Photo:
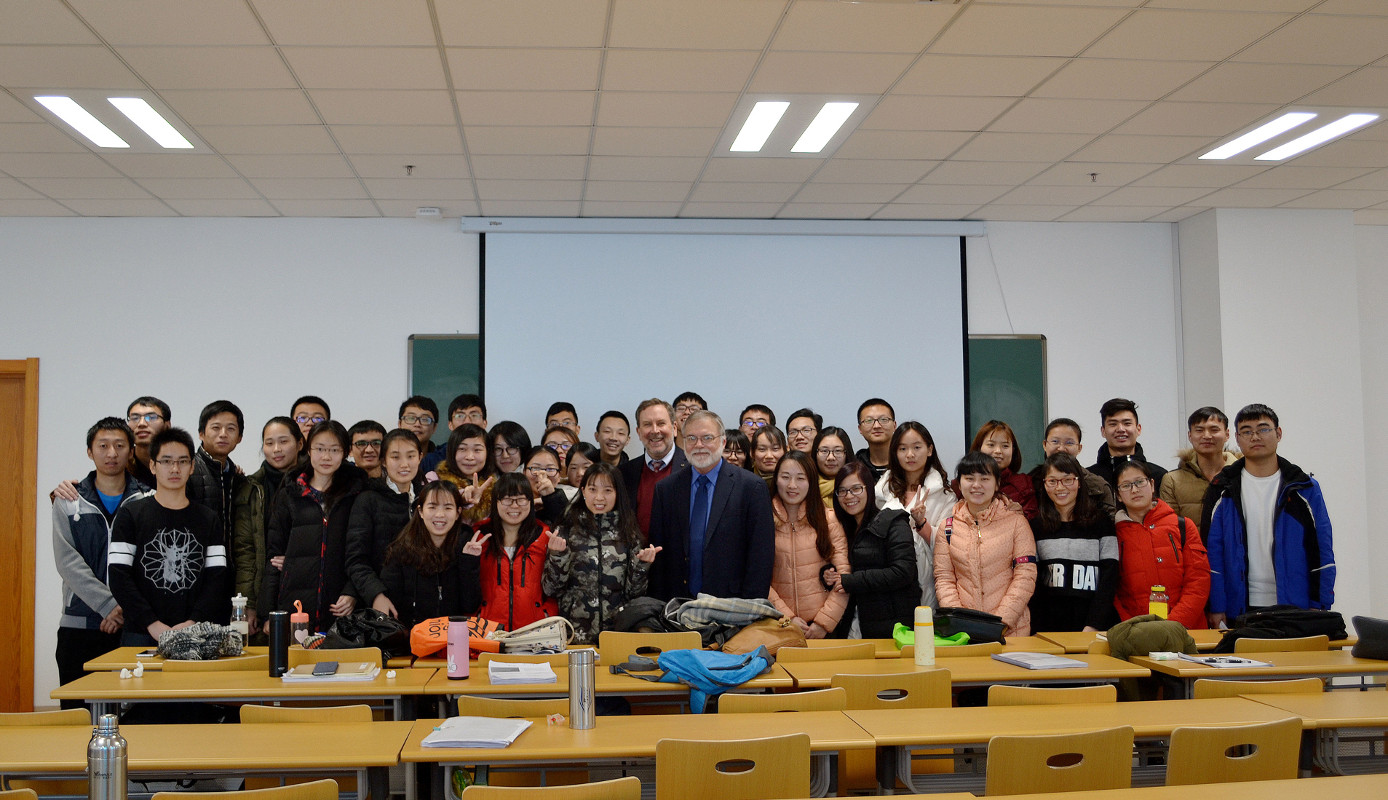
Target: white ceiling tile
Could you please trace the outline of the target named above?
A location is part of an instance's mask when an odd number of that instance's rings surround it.
[[[430,90],[343,90],[321,89],[311,92],[312,99],[324,121],[330,125],[446,125],[457,120],[447,92]]]
[[[77,13],[96,29],[105,40],[115,46],[132,45],[261,45],[270,43],[259,23],[244,2],[227,2],[223,0],[141,0],[137,3],[113,3],[108,0],[67,0]]]
[[[1353,219],[1356,225],[1388,225],[1388,210],[1383,210],[1372,209],[1355,211]],[[0,210],[4,210],[1,206]]]
[[[895,202],[880,209],[872,218],[877,219],[930,220],[957,220],[966,218],[979,205],[973,204],[962,205],[946,204],[912,204]]]
[[[372,201],[360,199],[312,199],[308,200],[288,199],[275,199],[272,204],[285,217],[329,217],[352,218],[371,218],[380,217],[381,213]]]
[[[975,161],[946,161],[926,175],[925,182],[934,184],[1019,185],[1051,166],[1053,162],[1022,162],[1000,161],[993,162]]]
[[[814,176],[813,183],[856,183],[863,182],[874,183],[915,182],[924,176],[926,172],[938,165],[938,161],[918,160],[867,159],[846,159],[837,157],[828,160]]]
[[[899,4],[796,2],[781,23],[771,44],[772,49],[781,50],[884,52],[917,53],[926,46],[958,12],[959,7],[951,4]]]
[[[1182,205],[1204,197],[1210,194],[1210,190],[1205,188],[1159,187],[1123,187],[1115,190],[1096,201],[1097,205],[1128,206],[1173,206]]]
[[[1237,55],[1234,60],[1287,63],[1360,65],[1388,54],[1388,18],[1328,16],[1310,14],[1301,16],[1255,45]]]
[[[693,181],[697,178],[705,162],[703,158],[594,156],[589,159],[588,180],[626,180]]]
[[[225,159],[217,156],[180,153],[123,154],[119,153],[108,153],[103,155],[106,162],[125,175],[136,178],[151,177],[231,178],[237,177]]]
[[[1336,188],[1355,190],[1371,190],[1388,191],[1388,168],[1372,172],[1341,184]],[[1268,174],[1275,174],[1290,169],[1296,169],[1296,167],[1282,166]],[[1323,168],[1317,171],[1325,171],[1330,168]],[[1291,187],[1295,189],[1304,187]],[[1311,188],[1322,188],[1320,187],[1307,187]]]
[[[1203,148],[1208,148],[1211,143],[1210,137],[1119,135],[1105,135],[1070,157],[1075,161],[1113,162],[1164,163],[1174,161]]]
[[[434,47],[285,47],[281,50],[302,86],[309,89],[442,90],[447,88],[439,52]]]
[[[1388,193],[1383,192],[1343,190],[1333,189],[1312,192],[1282,204],[1283,208],[1334,209],[1351,209],[1356,210],[1370,207],[1388,201]]]
[[[477,180],[477,191],[484,206],[490,201],[503,200],[581,200],[583,181],[545,180]]]
[[[466,126],[465,131],[469,153],[473,154],[546,155],[581,155],[587,153],[592,129],[586,126]]]
[[[12,45],[0,48],[0,78],[6,87],[22,87],[39,90],[106,89],[137,89],[144,88],[137,77],[118,60],[107,48],[100,46],[34,46]]]
[[[0,199],[0,216],[34,216],[53,217],[76,216],[72,210],[54,201],[46,199]]]
[[[597,89],[602,55],[598,49],[507,49],[485,48],[449,48],[446,52],[455,90],[466,91],[593,91]]]
[[[1269,13],[1157,10],[1139,10],[1132,14],[1101,40],[1085,52],[1085,57],[1127,58],[1161,60],[1218,61],[1228,57],[1290,19],[1288,14]]]
[[[462,154],[462,139],[455,126],[368,125],[364,126],[336,125],[331,130],[343,152],[350,154]]]
[[[251,181],[254,187],[265,197],[270,200],[289,199],[301,200],[324,199],[366,199],[366,193],[360,181],[353,179],[315,178],[259,178]]]
[[[121,176],[99,157],[93,154],[87,153],[21,154],[0,153],[0,171],[12,176],[21,178],[32,177],[40,177],[117,178]]]
[[[1077,54],[1127,14],[1124,9],[1092,8],[1065,8],[1035,5],[998,6],[972,5],[959,17],[931,48],[931,53],[948,53],[1037,56],[1072,56]]]
[[[48,124],[46,118],[41,116],[22,102],[7,94],[0,92],[0,123],[34,123],[41,122]]]
[[[679,215],[683,218],[735,218],[772,219],[781,206],[781,203],[733,202],[701,202],[701,203],[686,203]]]
[[[389,217],[401,217],[412,218],[416,216],[416,209],[421,206],[440,208],[443,220],[433,220],[433,223],[464,216],[475,217],[480,215],[480,206],[473,200],[427,198],[404,200],[376,199],[375,205],[380,208],[382,213]]]
[[[581,210],[582,204],[577,201],[563,201],[527,200],[510,201],[498,200],[484,200],[481,205],[481,215],[503,217],[509,216],[522,217],[577,217]]]
[[[0,44],[95,44],[99,41],[60,0],[28,0],[24,2],[11,2],[0,5]]]
[[[1177,164],[1164,167],[1134,182],[1134,186],[1173,187],[1192,187],[1219,188],[1235,184],[1252,177],[1271,168],[1264,165],[1245,165],[1212,163],[1207,162],[1195,164]]]
[[[1178,136],[1203,135],[1217,139],[1231,134],[1278,109],[1276,105],[1239,103],[1187,103],[1163,101],[1154,104],[1116,129],[1116,133],[1130,135],[1163,136]]]
[[[585,200],[582,206],[581,217],[643,217],[672,218],[676,216],[682,206],[682,202],[620,201],[616,202]]]
[[[1388,140],[1364,140],[1351,137],[1330,143],[1300,156],[1289,162],[1301,166],[1362,167],[1381,167],[1388,163]]]
[[[1199,205],[1220,208],[1261,208],[1274,207],[1308,193],[1302,190],[1292,189],[1256,189],[1227,188],[1207,194],[1199,199]],[[1179,191],[1177,190],[1160,190],[1164,191]]]
[[[793,197],[795,204],[816,203],[834,203],[851,204],[870,203],[879,205],[891,201],[909,187],[906,183],[889,184],[883,183],[808,183]]]
[[[719,128],[649,128],[627,127],[599,127],[593,130],[592,155],[673,156],[704,157],[710,155],[721,132]]]
[[[1214,62],[1202,61],[1162,61],[1119,59],[1079,58],[1068,63],[1031,94],[1035,97],[1149,100],[1159,99],[1212,66]]]
[[[750,87],[750,91],[767,93],[846,94],[880,93],[887,90],[913,61],[912,56],[896,54],[772,52],[767,54],[757,68]]]
[[[266,26],[277,45],[434,45],[436,41],[427,3],[423,0],[394,0],[384,3],[374,0],[296,0],[290,3],[279,0],[250,0]]]
[[[656,93],[634,92],[603,92],[600,97],[596,124],[600,126],[629,127],[708,127],[723,128],[739,97],[733,93]]]
[[[1027,98],[1020,101],[989,126],[988,130],[1001,132],[1068,133],[1080,132],[1091,133],[1103,133],[1142,110],[1149,104],[1144,101]]]
[[[139,75],[157,90],[181,89],[297,89],[294,77],[285,66],[276,49],[268,46],[203,46],[191,47],[169,46],[133,46],[120,49],[121,55]]]
[[[1146,221],[1151,222],[1157,222],[1174,223],[1192,217],[1209,210],[1209,208],[1201,206],[1182,206],[1151,217]]]
[[[1029,185],[1017,188],[998,197],[991,202],[996,205],[1062,205],[1073,206],[1085,204],[1113,191],[1112,187],[1098,186],[1043,186]]]
[[[46,122],[16,122],[12,123],[0,123],[0,140],[5,151],[13,153],[86,153],[88,149],[75,141],[60,129]]]
[[[1122,186],[1145,175],[1162,166],[1161,164],[1134,163],[1103,163],[1088,161],[1072,161],[1055,165],[1028,181],[1029,185],[1052,186]]]
[[[586,156],[482,155],[473,155],[471,161],[473,173],[478,179],[528,179],[551,180],[580,180],[584,178],[587,161]]]
[[[1306,97],[1304,103],[1317,105],[1334,105],[1383,108],[1388,106],[1388,67],[1368,67],[1359,70],[1348,76]],[[1301,67],[1301,69],[1340,69],[1334,68]]]
[[[1338,14],[1368,16],[1373,15],[1388,16],[1388,7],[1379,0],[1326,0],[1315,7],[1316,14]]]
[[[676,181],[589,181],[584,195],[585,210],[594,202],[616,203],[621,201],[647,203],[682,203],[689,195],[692,186],[690,182]]]
[[[592,124],[595,92],[478,92],[462,91],[456,93],[464,125],[536,126],[579,126]]]
[[[41,197],[38,193],[27,187],[21,182],[11,178],[4,177],[0,177],[0,199],[6,200],[23,199],[33,199]]]
[[[1059,222],[1144,222],[1155,215],[1167,212],[1170,208],[1163,206],[1085,206],[1076,209],[1059,218]]]
[[[443,40],[449,46],[513,47],[574,47],[595,48],[602,47],[609,0],[508,0],[504,4],[491,0],[453,0],[435,4]]]
[[[614,0],[608,46],[617,48],[646,47],[680,49],[746,49],[761,50],[769,41],[785,7],[783,2],[762,0],[703,0],[695,4],[678,0]]]
[[[338,149],[329,136],[327,127],[317,124],[298,125],[242,125],[220,126],[205,125],[198,128],[199,136],[221,154],[263,154],[278,155],[308,153],[335,153]]]
[[[694,92],[740,92],[746,85],[758,58],[756,51],[684,51],[652,50],[610,50],[607,55],[602,72],[602,88],[609,91]]]
[[[115,179],[99,178],[28,178],[25,182],[34,190],[55,199],[62,200],[72,198],[116,199],[129,198],[149,198],[150,194],[132,181],[124,178]]]
[[[689,198],[692,203],[733,202],[784,204],[801,188],[801,183],[745,182],[734,181],[718,182],[704,180],[697,184]]]
[[[1024,96],[1056,70],[1068,62],[1065,58],[1000,56],[996,57],[928,54],[919,59],[893,88],[894,93],[926,95],[958,95],[972,97],[993,96],[1016,97]]]
[[[1347,67],[1240,63],[1224,63],[1173,93],[1168,99],[1180,101],[1289,103],[1334,81],[1349,71]],[[1380,80],[1388,80],[1388,70],[1384,70]],[[1382,95],[1388,99],[1388,90]]]
[[[177,90],[164,92],[160,95],[175,113],[194,127],[206,125],[299,125],[316,124],[320,121],[300,90],[225,90],[207,91]]]
[[[925,96],[892,94],[882,98],[859,127],[863,129],[967,131],[980,131],[1017,101],[1013,98],[996,97]]]
[[[466,157],[459,155],[422,154],[405,156],[391,154],[387,155],[352,155],[347,158],[360,177],[368,178],[461,179],[471,175]],[[413,170],[406,171],[406,165],[413,166]]]
[[[970,214],[970,219],[976,219],[988,221],[1023,221],[1050,222],[1055,220],[1072,210],[1070,206],[1052,205],[1031,206],[1021,205],[989,205],[976,210]]]
[[[235,199],[230,198],[214,199],[188,198],[190,199],[169,199],[167,203],[182,215],[196,217],[265,217],[282,216],[268,201],[257,198]]]
[[[169,206],[159,199],[147,198],[97,199],[67,199],[62,203],[83,217],[172,217],[178,214]]]
[[[152,194],[163,199],[245,199],[258,197],[257,192],[245,181],[238,178],[141,178],[137,182]]]
[[[958,205],[971,205],[975,207],[990,202],[1008,191],[1008,186],[953,185],[937,184],[920,184],[909,189],[893,202],[907,204]]]
[[[1044,160],[1057,161],[1065,158],[1091,141],[1093,136],[1086,134],[1050,133],[1024,134],[1020,133],[986,132],[979,134],[961,148],[952,157],[957,160],[998,161],[1040,161]]]
[[[745,158],[716,158],[710,160],[702,176],[701,181],[762,181],[776,183],[799,183],[808,179],[822,162],[818,159],[780,158],[749,157]]]
[[[882,207],[879,203],[860,204],[798,203],[793,203],[784,207],[776,214],[776,218],[785,219],[869,219]]]
[[[835,157],[844,158],[941,160],[948,157],[974,135],[966,132],[926,132],[904,131],[866,130],[859,129],[853,132],[835,153]]]
[[[225,158],[244,178],[354,178],[351,167],[341,155],[294,154],[280,155],[229,155]]]
[[[1304,11],[1323,0],[1148,0],[1144,5],[1149,8],[1162,8],[1192,10],[1238,11],[1285,12],[1293,13]],[[1349,0],[1354,3],[1359,0]]]
[[[475,200],[476,196],[472,181],[467,179],[429,179],[399,178],[366,178],[362,180],[372,198],[380,199],[401,200],[415,200],[424,197],[440,200]],[[417,202],[417,205],[439,205],[435,202]]]
[[[1364,168],[1305,167],[1290,165],[1280,165],[1267,170],[1237,184],[1238,188],[1266,188],[1321,189],[1335,186],[1339,189],[1368,189],[1373,188],[1388,189],[1388,180],[1384,180],[1381,187],[1360,186],[1355,179],[1371,175],[1372,170]]]

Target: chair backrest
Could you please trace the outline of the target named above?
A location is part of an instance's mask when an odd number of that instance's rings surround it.
[[[1234,653],[1284,652],[1295,651],[1327,651],[1329,647],[1329,637],[1325,635],[1303,637],[1267,639],[1244,637],[1237,638],[1234,643]]]
[[[1233,697],[1248,694],[1284,694],[1317,693],[1323,692],[1325,688],[1323,681],[1318,678],[1311,677],[1298,679],[1246,681],[1209,679],[1196,679],[1193,689],[1193,698],[1198,699]]]
[[[1002,652],[1004,645],[995,642],[977,644],[948,646],[940,646],[935,648],[936,659],[942,658],[972,656],[987,656]],[[900,657],[914,659],[915,645],[908,645],[901,649]]]
[[[369,705],[333,706],[279,706],[245,705],[240,708],[240,723],[350,723],[373,722],[373,715]]]
[[[876,657],[876,647],[874,643],[863,641],[839,646],[809,647],[782,646],[776,653],[777,660],[786,663],[856,659],[871,659]]]
[[[569,700],[565,698],[523,699],[513,699],[460,695],[457,699],[459,715],[501,718],[535,718],[557,713],[567,715],[569,711]]]
[[[607,665],[616,665],[626,662],[632,654],[640,654],[655,658],[660,652],[685,649],[702,649],[702,636],[694,631],[655,633],[612,631],[604,631],[599,634],[598,648],[600,661]]]
[[[999,684],[988,687],[988,706],[1008,706],[1095,703],[1117,702],[1117,689],[1113,684],[1073,687],[1037,687],[1005,685]]]
[[[628,776],[607,781],[557,786],[523,786],[511,787],[475,785],[465,788],[461,796],[465,800],[504,800],[510,798],[536,798],[540,800],[638,800],[641,796],[641,782],[637,776]]]
[[[339,788],[336,781],[328,779],[253,790],[217,792],[195,792],[173,791],[155,793],[150,800],[338,800]]]
[[[1090,642],[1086,649],[1086,653],[1098,655],[1111,655],[1111,648],[1107,639],[1096,639]]]
[[[20,788],[4,791],[0,791],[0,800],[37,800],[37,793],[32,788]]]
[[[876,675],[837,674],[831,677],[830,686],[845,689],[848,709],[931,708],[952,706],[951,675],[947,668],[922,671]]]
[[[298,647],[292,647],[288,650],[290,668],[303,664],[316,663],[326,661],[337,661],[343,663],[372,662],[378,665],[383,664],[382,653],[379,647],[370,647],[335,649],[318,649],[308,650]]]
[[[1026,736],[994,736],[987,747],[986,796],[1031,793],[1130,788],[1134,732],[1130,725],[1115,728],[1070,734]]]
[[[1299,717],[1289,717],[1283,720],[1265,723],[1211,727],[1184,727],[1175,729],[1171,735],[1166,780],[1166,785],[1181,785],[1259,780],[1293,779],[1297,777],[1302,721]]]
[[[704,800],[712,797],[721,800],[755,800],[761,798],[785,798],[808,797],[810,792],[810,740],[807,734],[800,733],[785,736],[756,739],[709,741],[662,739],[656,745],[656,800]]]
[[[839,711],[848,710],[846,689],[836,687],[818,690],[770,694],[728,693],[721,695],[718,702],[718,712],[723,713],[789,712],[800,711]]]
[[[164,672],[196,672],[219,671],[268,671],[268,654],[259,654],[232,658],[204,660],[164,660],[163,667]]]
[[[548,654],[510,654],[483,652],[478,655],[478,666],[485,668],[488,663],[494,660],[506,662],[547,663],[556,668],[568,666],[568,652]]]
[[[54,711],[30,712],[14,712],[0,713],[0,726],[92,726],[92,715],[86,710],[77,708]]]

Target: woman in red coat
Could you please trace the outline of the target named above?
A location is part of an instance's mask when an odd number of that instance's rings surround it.
[[[1190,629],[1207,628],[1204,612],[1210,589],[1210,570],[1206,549],[1200,538],[1198,524],[1181,517],[1164,501],[1155,496],[1156,490],[1145,462],[1129,461],[1117,474],[1120,506],[1115,519],[1120,552],[1118,588],[1115,597],[1115,606],[1121,620],[1146,614],[1153,585],[1163,585],[1168,596],[1169,617]]]
[[[464,581],[476,581],[480,589],[481,605],[477,613],[511,631],[558,613],[557,602],[543,593],[542,582],[550,535],[547,527],[536,519],[531,486],[521,473],[503,473],[497,477],[492,492],[494,507],[492,515],[478,523],[474,537],[464,546],[461,564]]]

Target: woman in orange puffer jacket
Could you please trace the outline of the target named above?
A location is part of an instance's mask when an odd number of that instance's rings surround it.
[[[1115,606],[1121,620],[1148,613],[1152,585],[1163,585],[1168,596],[1168,619],[1177,621],[1189,629],[1207,628],[1204,610],[1210,591],[1210,569],[1206,549],[1200,538],[1198,524],[1181,517],[1164,501],[1155,497],[1156,489],[1144,462],[1130,461],[1117,473],[1120,507],[1115,520],[1120,553],[1119,582],[1115,596]]]
[[[832,510],[825,508],[818,491],[818,474],[813,458],[799,451],[790,451],[781,456],[774,470],[776,492],[772,502],[775,528],[775,549],[769,598],[775,607],[792,620],[810,638],[826,638],[838,625],[847,607],[848,597],[837,578],[850,571],[846,537]]]

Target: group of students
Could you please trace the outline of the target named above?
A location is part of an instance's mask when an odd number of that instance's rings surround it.
[[[755,403],[727,430],[697,394],[687,391],[671,404],[652,398],[635,413],[644,455],[627,459],[632,426],[624,413],[609,410],[598,422],[595,445],[583,442],[573,405],[553,404],[538,444],[514,421],[488,426],[485,403],[475,395],[459,395],[447,408],[448,440],[432,444],[441,416],[430,398],[412,396],[401,405],[394,430],[368,419],[345,429],[319,397],[303,397],[261,427],[262,466],[247,476],[230,459],[244,432],[244,417],[230,401],[209,403],[198,419],[199,444],[170,422],[170,408],[155,397],[140,397],[119,417],[102,418],[86,434],[93,473],[55,489],[53,542],[65,592],[57,655],[63,683],[81,675],[81,663],[117,645],[151,645],[161,633],[200,621],[226,622],[233,592],[246,597],[252,629],[262,629],[269,611],[303,608],[318,631],[361,606],[373,608],[411,624],[442,615],[479,614],[510,631],[557,613],[571,620],[579,642],[593,642],[625,603],[638,596],[671,594],[671,560],[693,552],[691,591],[754,586],[810,637],[885,637],[920,604],[971,608],[1000,615],[1009,631],[1098,629],[1145,612],[1152,585],[1165,585],[1173,618],[1192,628],[1276,603],[1328,608],[1333,601],[1334,568],[1329,523],[1316,481],[1275,454],[1281,431],[1274,411],[1249,405],[1234,419],[1242,459],[1226,452],[1229,420],[1215,408],[1202,408],[1190,417],[1191,451],[1169,475],[1142,455],[1135,403],[1115,398],[1100,410],[1105,442],[1093,467],[1080,466],[1081,430],[1072,419],[1056,419],[1045,429],[1045,463],[1021,474],[1021,447],[1009,425],[993,420],[981,427],[951,480],[924,425],[897,421],[890,403],[875,397],[859,407],[857,426],[865,447],[809,409],[794,411],[781,431],[770,408]],[[709,537],[730,535],[707,518],[718,495],[697,494],[682,540],[670,540],[659,483],[717,475],[723,465],[761,477],[739,525],[752,578],[725,583],[715,578],[729,563],[701,564]]]

